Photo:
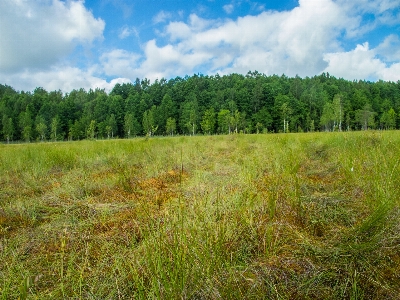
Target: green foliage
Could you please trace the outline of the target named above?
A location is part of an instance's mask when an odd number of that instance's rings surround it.
[[[14,127],[13,123],[12,118],[7,117],[4,113],[2,121],[3,129],[3,135],[7,142],[8,144],[12,139],[14,132]]]
[[[218,123],[219,133],[226,134],[231,133],[231,118],[230,111],[226,109],[221,109],[218,113]]]
[[[197,98],[195,94],[194,93],[190,93],[187,99],[183,104],[182,106],[181,119],[182,128],[184,129],[184,132],[194,135],[195,135],[197,127],[197,125],[199,117],[199,110]]]
[[[382,113],[380,121],[382,126],[384,129],[393,130],[396,126],[396,113],[393,108],[390,108],[389,110]]]
[[[107,120],[107,135],[109,139],[111,134],[111,138],[114,138],[114,133],[118,132],[117,131],[117,124],[116,119],[114,114],[111,114],[109,118]]]
[[[95,136],[96,130],[96,122],[95,120],[91,120],[91,121],[88,127],[86,132],[87,136],[87,138],[93,140]]]
[[[374,117],[375,119],[375,113],[372,109],[370,104],[368,103],[361,109],[356,111],[356,117],[358,122],[362,129],[363,130],[367,130],[375,127],[375,122]]]
[[[176,121],[175,119],[170,117],[170,118],[167,119],[166,124],[166,133],[172,136],[173,136],[175,131],[176,131]]]
[[[205,111],[201,122],[201,127],[202,131],[206,134],[210,134],[214,132],[216,121],[216,115],[213,106]]]
[[[167,120],[176,119],[175,133],[195,135],[197,133],[209,134],[234,132],[255,133],[263,131],[280,132],[346,131],[365,129],[395,129],[400,127],[399,117],[400,109],[399,101],[400,89],[399,83],[378,81],[374,83],[366,81],[352,82],[336,78],[326,73],[310,78],[279,76],[267,76],[256,71],[249,73],[245,76],[238,74],[207,76],[199,75],[157,80],[152,83],[147,79],[137,79],[134,84],[117,84],[109,94],[99,89],[86,91],[81,89],[64,94],[59,91],[48,92],[41,88],[36,89],[32,92],[17,92],[10,87],[0,85],[0,134],[4,141],[61,140],[78,140],[87,138],[87,130],[92,120],[96,121],[95,138],[129,137],[149,134],[149,130],[142,128],[144,117],[148,119],[149,110],[153,115],[153,129],[157,128],[157,135],[170,135],[171,131],[167,129]],[[225,110],[230,111],[225,120],[217,115]],[[52,126],[53,120],[57,120],[56,127]]]
[[[57,133],[58,131],[60,121],[59,120],[58,115],[51,120],[51,139],[54,141],[56,141],[58,137]]]
[[[326,131],[332,131],[333,129],[334,113],[332,105],[332,103],[328,102],[326,102],[323,108],[322,114],[320,119],[320,123]]]
[[[143,129],[146,135],[150,137],[151,136],[157,131],[158,127],[155,122],[156,106],[152,105],[154,106],[149,110],[145,111],[143,115],[143,120],[142,125],[143,123]]]
[[[138,135],[141,131],[141,127],[138,121],[134,115],[133,113],[129,113],[125,115],[125,119],[124,128],[125,136],[128,138]]]

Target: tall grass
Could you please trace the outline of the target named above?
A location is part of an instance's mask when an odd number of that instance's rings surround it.
[[[0,294],[3,299],[57,299],[61,298],[94,299],[307,299],[396,299],[400,291],[399,174],[400,133],[396,132],[358,132],[354,133],[331,133],[157,138],[0,146]]]

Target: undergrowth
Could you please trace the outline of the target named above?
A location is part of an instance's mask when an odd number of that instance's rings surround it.
[[[30,144],[0,146],[0,292],[2,299],[316,299],[396,299],[400,293],[400,245],[399,204],[400,168],[399,164],[400,136],[399,132],[335,133],[209,136]]]

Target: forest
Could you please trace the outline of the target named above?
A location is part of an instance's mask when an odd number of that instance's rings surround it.
[[[257,71],[249,71],[246,75],[236,74],[211,76],[199,74],[188,76],[157,80],[151,83],[149,79],[137,79],[132,83],[115,85],[111,92],[99,89],[87,91],[83,89],[76,90],[66,93],[59,91],[48,91],[39,87],[32,91],[17,91],[12,87],[0,84],[0,137],[4,142],[19,141],[74,140],[89,139],[128,138],[136,136],[171,135],[183,134],[188,135],[206,134],[302,132],[327,131],[343,131],[377,129],[383,130],[400,128],[400,82],[370,81],[351,81],[332,76],[328,73],[306,78],[262,74]]]

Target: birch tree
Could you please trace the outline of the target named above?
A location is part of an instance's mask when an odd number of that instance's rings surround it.
[[[88,127],[87,132],[87,138],[91,139],[93,140],[95,136],[96,125],[96,121],[95,120],[91,120],[91,121]]]
[[[57,139],[57,132],[59,124],[59,120],[58,116],[57,116],[53,118],[51,122],[51,137],[55,142]]]
[[[36,123],[36,130],[40,137],[40,140],[43,141],[44,141],[47,129],[47,124],[46,126],[45,121],[43,117],[38,117]]]
[[[175,119],[170,117],[170,118],[167,119],[166,124],[166,133],[172,136],[173,136],[176,129],[176,121]]]
[[[181,116],[181,124],[184,129],[185,127],[190,134],[191,131],[191,134],[195,135],[197,126],[198,118],[198,113],[199,109],[197,99],[195,95],[191,94],[188,99],[183,104]]]
[[[283,120],[283,131],[284,133],[288,132],[288,128],[289,124],[288,119],[292,111],[287,102],[286,102],[281,105],[281,112]]]
[[[363,109],[359,110],[356,111],[356,115],[357,119],[363,130],[368,130],[369,128],[373,128],[375,125],[375,121],[374,119],[375,113],[372,109],[370,104],[368,102],[364,107]]]
[[[157,131],[158,127],[155,123],[154,114],[156,110],[156,106],[153,106],[150,110],[146,110],[143,115],[143,129],[146,135],[150,137]]]
[[[329,131],[332,130],[333,126],[334,113],[333,112],[332,103],[328,102],[326,102],[323,107],[323,109],[320,120],[320,124],[325,128],[325,131]]]
[[[338,128],[338,131],[342,131],[342,124],[343,114],[342,101],[342,97],[340,94],[336,94],[334,97],[332,105],[333,123],[333,130],[337,130],[335,129]]]
[[[12,118],[7,117],[7,115],[3,115],[2,123],[3,127],[3,134],[8,143],[9,143],[13,136],[14,132],[14,128]]]
[[[125,115],[124,120],[124,128],[125,136],[128,138],[132,137],[130,136],[135,136],[140,133],[140,125],[133,113],[129,113]]]

